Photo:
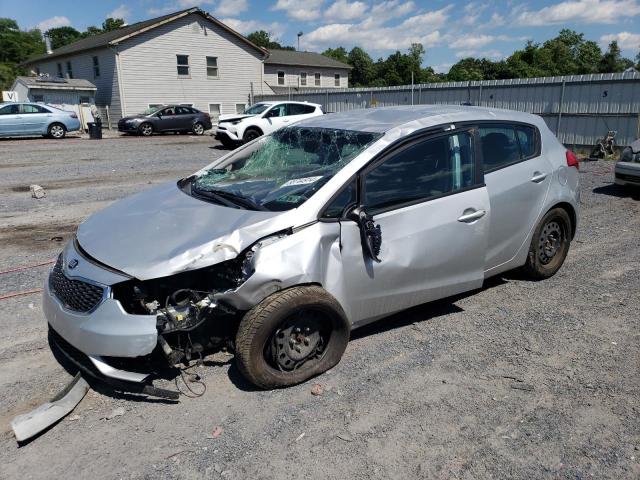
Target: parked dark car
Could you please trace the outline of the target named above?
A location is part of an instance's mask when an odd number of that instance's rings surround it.
[[[167,105],[159,107],[152,107],[137,115],[129,116],[121,119],[118,123],[118,130],[122,132],[140,134],[144,136],[149,136],[156,132],[191,132],[197,135],[201,135],[207,130],[213,128],[209,114],[200,111],[192,107],[180,105]]]

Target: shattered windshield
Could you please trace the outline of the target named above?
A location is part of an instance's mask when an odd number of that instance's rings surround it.
[[[211,199],[220,203],[258,210],[280,211],[292,209],[302,204],[349,162],[382,135],[376,133],[298,126],[291,126],[264,137],[227,158],[224,162],[206,170],[191,180],[191,194]]]
[[[244,113],[248,115],[256,115],[261,113],[265,111],[269,106],[269,104],[265,104],[259,103],[247,108]]]
[[[149,107],[139,114],[141,115],[150,115],[158,111],[164,107],[153,106],[155,107]]]

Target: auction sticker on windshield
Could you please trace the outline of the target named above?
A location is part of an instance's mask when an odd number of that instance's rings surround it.
[[[312,176],[314,177],[309,177],[293,179],[288,181],[281,185],[281,187],[284,187],[298,185],[304,185],[313,183],[323,178],[323,176]]]

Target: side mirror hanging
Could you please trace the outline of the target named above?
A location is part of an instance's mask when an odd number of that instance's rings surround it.
[[[380,225],[376,225],[371,216],[365,211],[363,207],[357,207],[348,214],[348,218],[355,221],[359,226],[362,246],[364,253],[380,264],[381,261],[379,257],[381,247],[382,235]]]

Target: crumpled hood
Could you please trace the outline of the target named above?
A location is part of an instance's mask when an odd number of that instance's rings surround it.
[[[265,212],[231,208],[206,202],[192,197],[181,191],[175,182],[157,186],[119,201],[92,215],[79,226],[77,236],[80,246],[92,257],[109,266],[142,280],[166,276],[182,271],[200,268],[234,258],[243,250],[259,239],[288,227],[282,227],[283,212]]]
[[[228,114],[230,115],[220,115],[219,118],[219,122],[225,121],[229,121],[240,120],[246,118],[253,117],[256,115],[249,115],[245,114],[239,115],[234,115]]]

